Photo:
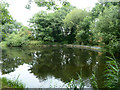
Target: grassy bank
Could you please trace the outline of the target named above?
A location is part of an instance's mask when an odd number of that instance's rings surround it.
[[[47,42],[45,43],[46,42],[37,41],[31,40],[33,41],[27,41],[23,43],[13,44],[15,43],[10,43],[10,44],[6,41],[4,41],[0,42],[0,46],[4,47],[8,46],[6,47],[22,47],[27,46],[31,47],[36,46],[36,47],[44,45],[63,45],[60,43]]]
[[[0,81],[2,85],[2,88],[25,88],[25,85],[20,82],[21,81],[15,80],[15,81],[7,79],[8,78],[2,77],[4,78],[0,78]]]

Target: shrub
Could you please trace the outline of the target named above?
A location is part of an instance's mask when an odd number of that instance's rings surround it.
[[[15,34],[17,33],[13,33],[11,34],[6,38],[7,44],[7,46],[14,46],[19,47],[25,44],[26,44],[26,43],[28,40],[28,36],[26,35],[22,35],[19,33]]]

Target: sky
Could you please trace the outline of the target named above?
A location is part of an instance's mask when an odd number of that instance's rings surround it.
[[[29,23],[27,21],[31,18],[32,18],[33,15],[38,12],[42,10],[46,10],[44,8],[36,7],[38,6],[34,3],[31,4],[31,7],[33,7],[29,10],[25,8],[25,6],[28,2],[28,0],[6,0],[10,5],[8,9],[10,13],[15,20],[17,20],[17,22],[21,22],[23,25],[28,26]],[[85,9],[90,9],[95,6],[95,3],[99,1],[97,0],[69,0],[69,1],[72,5],[77,7],[78,8],[82,9],[87,8]]]

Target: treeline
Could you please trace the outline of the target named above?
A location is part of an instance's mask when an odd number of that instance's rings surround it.
[[[51,13],[49,13],[45,11],[41,11],[37,13],[29,20],[30,26],[29,28],[15,21],[9,13],[7,9],[8,4],[6,3],[1,2],[0,5],[0,11],[2,11],[1,15],[0,13],[0,18],[2,17],[0,25],[0,29],[2,36],[2,41],[5,41],[6,45],[11,46],[18,46],[27,45],[32,41],[39,41],[39,43],[44,44],[56,43],[65,44],[73,44],[97,46],[105,47],[107,51],[108,50],[114,52],[119,52],[120,44],[120,17],[119,12],[120,5],[119,7],[119,2],[110,2],[100,3],[96,3],[95,7],[90,11],[81,9],[77,9],[77,8],[70,5],[71,4],[64,5],[60,8]]]
[[[10,14],[8,10],[9,4],[3,1],[0,1],[0,43],[2,40],[2,43],[4,43],[9,46],[11,45],[12,46],[20,46],[25,42],[26,42],[27,37],[30,37],[28,36],[30,35],[25,33],[29,31],[28,27],[22,25],[22,23],[20,23],[13,19],[13,18]]]

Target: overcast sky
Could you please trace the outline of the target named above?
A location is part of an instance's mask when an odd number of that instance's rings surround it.
[[[27,5],[28,0],[6,0],[10,5],[8,9],[13,18],[19,22],[23,23],[23,25],[28,26],[28,22],[27,22],[29,19],[30,18],[36,13],[41,10],[43,10],[43,8],[38,8],[36,4],[32,3],[31,7],[33,7],[29,10],[28,11],[25,7],[26,3]],[[69,0],[72,5],[77,7],[78,8],[82,9],[87,8],[87,9],[90,8],[94,7],[96,2],[98,2],[98,0]]]

